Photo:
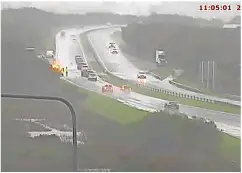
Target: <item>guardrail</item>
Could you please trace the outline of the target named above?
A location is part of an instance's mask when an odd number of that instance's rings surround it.
[[[149,86],[145,85],[147,86],[137,84],[137,86],[146,88],[152,91],[157,92],[161,92],[165,94],[173,96],[178,97],[189,99],[206,102],[215,103],[223,103],[231,105],[240,107],[240,105],[238,104],[229,103],[229,102],[221,100],[210,98],[203,97],[194,95],[184,94],[186,93],[175,92],[170,90],[159,88],[157,88]],[[88,41],[90,46],[92,47],[95,59],[96,59],[99,64],[105,71],[105,73],[106,73],[112,76],[116,77],[118,77],[111,72],[110,72],[101,59],[95,47],[89,37],[87,35],[87,39]],[[94,30],[92,30],[87,31],[90,32]],[[99,29],[94,29],[97,30]]]
[[[164,89],[151,87],[147,85],[139,84],[136,83],[136,85],[140,87],[149,89],[150,90],[155,92],[159,92],[164,93],[164,94],[173,96],[177,97],[190,99],[200,101],[213,103],[216,102],[212,99],[209,99],[201,97],[191,95],[177,92],[166,90]]]
[[[175,80],[171,80],[170,82],[169,80],[169,83],[175,85],[180,88],[193,92],[199,93],[200,94],[204,94],[203,92],[196,88],[193,88],[189,86],[185,85],[179,83],[174,81]],[[240,104],[235,104],[220,100],[216,99],[210,99],[208,100],[213,100],[213,103],[222,103],[229,104],[231,105],[240,107]],[[156,74],[151,72],[151,74],[149,71],[149,75],[150,74],[156,78],[157,79],[161,79],[161,77],[160,77]],[[204,101],[208,99],[204,97],[199,97],[202,102],[203,99]],[[154,88],[150,87],[152,88],[151,90],[159,91],[159,88]],[[240,101],[240,96],[237,96],[237,100],[234,101]],[[198,96],[189,95],[192,97],[190,98],[198,97]],[[168,93],[172,93],[173,92],[168,90],[167,89]],[[227,100],[227,97],[223,97],[226,98]],[[184,97],[187,98],[189,97]],[[185,95],[187,95],[186,93]],[[179,96],[179,93],[178,94]]]
[[[161,81],[164,79],[164,78],[154,73],[149,71],[148,74],[152,75],[152,76]]]
[[[170,81],[169,82],[169,83],[174,85],[180,88],[185,89],[190,91],[199,93],[203,93],[203,92],[196,88],[193,88],[189,86],[181,84],[172,80]]]

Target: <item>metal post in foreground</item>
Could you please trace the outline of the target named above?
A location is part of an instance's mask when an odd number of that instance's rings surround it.
[[[204,69],[203,71],[204,67],[204,62],[202,60],[201,65],[201,72],[202,76],[201,74],[202,82],[203,84],[204,82]]]
[[[23,95],[5,94],[1,94],[1,97],[6,98],[24,99],[29,99],[42,100],[46,100],[59,101],[63,103],[68,107],[70,111],[72,116],[73,136],[73,171],[76,172],[77,172],[78,168],[77,161],[77,139],[76,122],[76,115],[74,110],[72,106],[68,101],[64,99],[59,97],[43,96],[24,95]]]
[[[210,74],[208,73],[210,73],[209,69],[210,67],[209,66],[210,62],[208,60],[208,65],[207,69],[208,67],[207,72],[208,70],[207,75],[207,88],[209,88],[209,87]]]
[[[215,62],[213,61],[212,63],[213,67],[212,65],[213,69],[212,67],[213,73],[213,91],[215,88],[215,71],[214,66],[215,68]]]

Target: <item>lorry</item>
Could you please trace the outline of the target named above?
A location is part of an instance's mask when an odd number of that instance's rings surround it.
[[[163,66],[167,64],[166,56],[164,51],[162,50],[156,50],[156,55],[155,59],[157,67],[158,66]]]
[[[173,101],[169,101],[168,103],[165,103],[164,107],[164,111],[172,115],[172,114],[176,114],[179,113],[179,106],[177,102]]]

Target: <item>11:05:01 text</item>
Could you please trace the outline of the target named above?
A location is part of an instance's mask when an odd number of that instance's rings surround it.
[[[238,4],[233,8],[231,5],[200,5],[199,8],[200,11],[230,11],[236,9],[238,12],[241,8],[241,6],[242,5]]]

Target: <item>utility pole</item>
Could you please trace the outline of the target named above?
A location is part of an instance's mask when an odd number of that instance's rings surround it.
[[[208,67],[206,68],[208,68],[207,81],[207,88],[209,88],[209,60],[208,62]]]
[[[201,73],[202,81],[203,84],[204,82],[204,74],[203,76],[204,72],[203,73],[204,66],[204,62],[202,60],[201,65],[201,71],[202,75]]]
[[[215,73],[214,64],[214,60],[212,63],[213,67],[212,65],[213,70],[212,68],[213,74],[213,84],[212,82],[213,85],[212,86],[214,90],[215,86],[215,80],[214,82],[215,78]]]

